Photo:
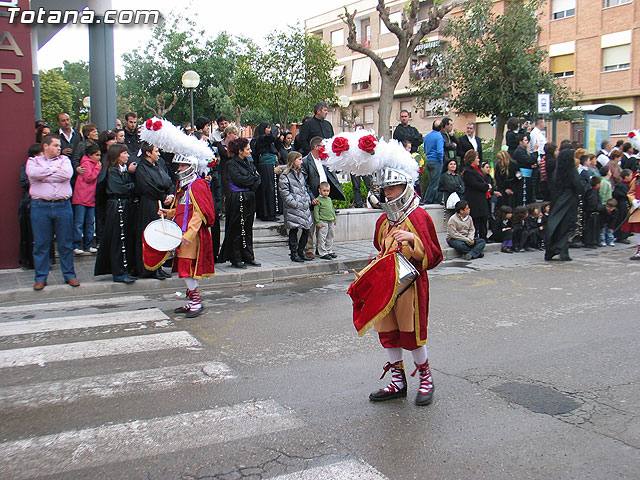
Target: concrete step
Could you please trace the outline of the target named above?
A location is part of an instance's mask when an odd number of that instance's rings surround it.
[[[254,248],[266,247],[277,246],[288,246],[288,237],[280,235],[261,236],[257,237],[254,234]]]

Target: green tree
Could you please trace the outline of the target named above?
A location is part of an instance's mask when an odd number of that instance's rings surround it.
[[[543,66],[548,52],[537,45],[538,25],[537,12],[544,0],[505,0],[504,12],[501,16],[492,13],[492,0],[468,0],[462,6],[463,13],[450,21],[441,31],[442,36],[451,39],[451,44],[440,52],[432,51],[434,55],[440,53],[442,59],[437,76],[413,82],[414,91],[419,97],[421,103],[446,98],[453,109],[460,112],[472,112],[479,116],[494,116],[496,123],[494,149],[499,150],[502,144],[506,120],[512,116],[535,116],[537,107],[537,93],[546,92],[551,94],[552,118],[569,119],[575,115],[569,110],[578,94],[556,80]]]
[[[62,68],[58,67],[52,70],[56,70],[62,77],[72,88],[72,107],[69,113],[72,119],[81,120],[87,120],[88,116],[88,112],[82,103],[83,99],[90,95],[90,83],[89,64],[83,61],[71,62],[64,60]],[[76,129],[80,127],[76,122]]]
[[[214,39],[208,39],[204,31],[197,31],[193,22],[183,17],[177,17],[156,27],[153,34],[154,41],[145,48],[124,54],[125,74],[117,83],[117,93],[128,100],[140,117],[151,116],[152,111],[143,106],[143,97],[150,106],[154,107],[156,95],[160,95],[169,104],[174,93],[178,96],[174,108],[165,116],[175,123],[184,123],[190,119],[190,109],[189,92],[183,88],[181,82],[182,74],[188,70],[195,70],[200,75],[200,83],[194,91],[194,108],[195,116],[205,115],[210,117],[218,114],[210,94],[212,87],[218,87],[227,93],[231,84],[230,76],[235,60],[235,41],[224,32]]]
[[[48,123],[54,129],[57,124],[57,114],[65,112],[72,115],[73,99],[73,88],[62,76],[59,71],[53,69],[48,71],[40,71],[41,96],[42,108],[42,119]]]
[[[332,49],[318,38],[305,32],[298,26],[283,32],[272,32],[267,37],[267,46],[259,63],[259,73],[262,83],[261,88],[265,89],[260,96],[260,101],[272,115],[273,120],[285,126],[291,121],[298,121],[311,112],[314,104],[321,100],[330,101],[334,100],[337,83],[331,73],[336,61]]]

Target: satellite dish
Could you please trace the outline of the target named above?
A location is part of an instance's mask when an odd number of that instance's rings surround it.
[[[340,107],[344,108],[348,107],[350,103],[350,98],[345,95],[343,95],[338,98],[338,102],[337,102]]]

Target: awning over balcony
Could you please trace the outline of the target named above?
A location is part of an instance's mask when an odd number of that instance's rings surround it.
[[[572,107],[573,110],[577,110],[586,113],[609,116],[615,116],[624,115],[628,113],[625,109],[615,104],[609,103],[605,103],[603,104],[581,105]]]
[[[371,60],[367,57],[363,58],[357,59],[353,61],[353,69],[351,79],[351,84],[356,84],[370,81],[370,76]]]

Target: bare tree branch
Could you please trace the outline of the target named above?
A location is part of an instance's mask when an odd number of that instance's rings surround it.
[[[378,5],[377,3],[376,10],[378,11],[380,18],[383,22],[389,31],[393,33],[398,39],[402,43],[406,43],[406,38],[407,32],[403,29],[404,25],[399,25],[395,22],[391,22],[389,15],[389,9],[385,5],[383,0],[378,0]],[[412,0],[412,7],[415,2],[417,8],[418,0]],[[403,15],[403,21],[404,19],[404,13]]]
[[[177,101],[177,97],[176,93],[173,93],[173,97],[172,101],[169,106],[164,112],[163,115],[165,115],[176,105]]]
[[[356,28],[354,19],[357,12],[357,10],[350,14],[345,5],[345,14],[342,19],[346,23],[348,28],[347,47],[354,51],[364,54],[370,58],[374,63],[379,71],[382,71],[387,68],[382,58],[377,55],[373,50],[358,43],[356,36]]]
[[[153,108],[146,103],[146,98],[144,93],[142,93],[142,105],[148,109],[153,112],[154,116],[159,116],[155,108]]]

